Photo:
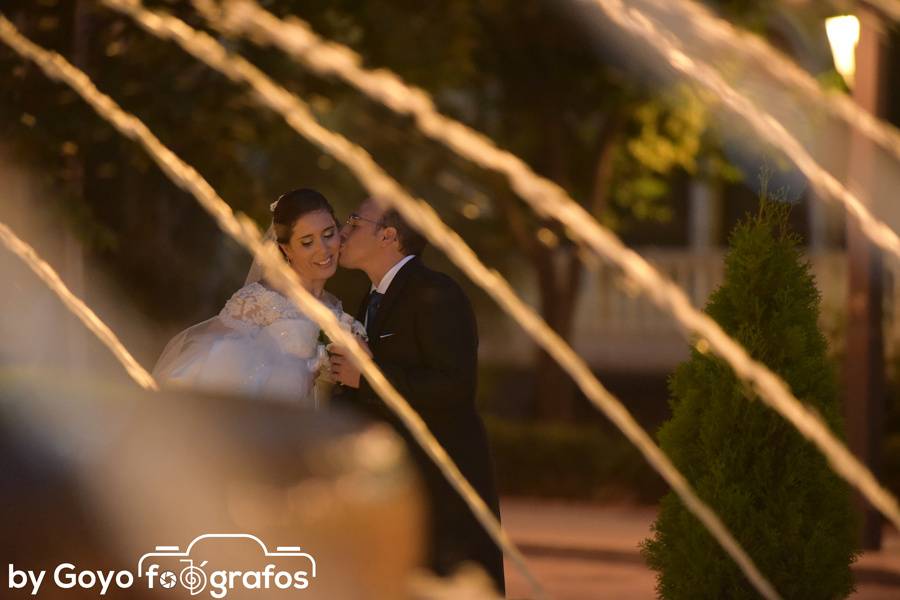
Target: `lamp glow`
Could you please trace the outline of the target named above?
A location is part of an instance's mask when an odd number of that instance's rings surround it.
[[[836,70],[840,73],[848,85],[853,86],[856,67],[855,52],[860,36],[860,23],[857,17],[850,15],[844,15],[830,18],[826,20],[826,31],[831,49]]]

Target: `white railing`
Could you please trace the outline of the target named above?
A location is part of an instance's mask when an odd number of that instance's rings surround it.
[[[642,297],[635,295],[616,269],[604,263],[594,270],[586,271],[577,309],[573,345],[595,368],[613,368],[631,370],[656,369],[670,369],[688,356],[688,345],[672,319]],[[703,308],[712,292],[723,282],[724,250],[701,252],[678,249],[644,248],[638,252],[681,287],[696,307]],[[822,298],[821,325],[826,332],[835,331],[842,320],[846,303],[847,278],[846,253],[836,251],[809,256]],[[483,331],[483,358],[490,362],[527,364],[533,355],[533,348],[525,337],[511,327],[499,326]],[[892,352],[894,340],[900,339],[900,323],[895,317],[898,313],[900,298],[893,288],[900,271],[896,265],[886,264],[884,284],[884,303],[886,351]],[[531,300],[535,296],[534,289],[524,284],[518,290]]]

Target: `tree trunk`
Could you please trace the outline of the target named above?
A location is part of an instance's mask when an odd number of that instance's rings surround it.
[[[75,233],[73,227],[71,223],[64,225],[62,236],[64,251],[64,271],[67,285],[76,296],[90,302],[86,297],[84,248],[82,242]],[[73,8],[72,50],[72,63],[81,70],[88,71],[90,58],[91,14],[92,8],[86,0],[77,0]],[[76,373],[82,373],[90,367],[88,359],[88,339],[82,325],[68,314],[63,327],[68,366]],[[68,157],[66,168],[70,186],[75,196],[75,201],[81,203],[85,201],[87,144],[79,144],[76,153]]]
[[[577,298],[582,277],[582,266],[576,252],[571,248],[543,249],[537,266],[541,293],[541,311],[544,319],[566,342],[571,342]],[[574,421],[576,416],[575,385],[571,378],[551,356],[539,347],[535,362],[534,370],[535,384],[535,404],[538,417],[543,420]]]
[[[560,237],[559,243],[552,245],[537,244],[533,259],[537,272],[540,294],[540,305],[543,318],[560,337],[568,342],[571,338],[576,301],[582,267],[567,240]],[[573,381],[557,362],[542,349],[538,347],[534,365],[535,407],[539,420],[573,421],[575,417],[575,387]],[[566,145],[561,124],[557,121],[555,111],[548,111],[543,120],[547,153],[547,170],[550,178],[563,187],[570,188],[569,183]]]
[[[537,241],[533,224],[528,220],[524,206],[504,190],[496,195],[516,244],[523,250],[533,266],[537,277],[541,316],[562,339],[571,343],[579,293],[583,277],[583,266],[578,255],[578,247],[564,238],[559,243],[549,246]],[[542,420],[573,421],[577,417],[575,383],[550,355],[538,347],[533,365],[535,395],[533,396],[535,416]],[[590,202],[591,213],[596,216],[605,209],[613,171],[612,164],[613,150],[622,127],[619,114],[610,114],[604,129],[598,137],[597,162]],[[567,175],[562,130],[547,118],[545,131],[548,154],[546,169],[552,180],[567,188]],[[551,222],[539,222],[538,226],[557,227]]]
[[[579,257],[577,245],[564,244],[556,248],[539,247],[535,264],[538,273],[542,315],[549,325],[568,343],[572,343],[577,303],[583,279],[583,266]],[[574,421],[577,416],[576,390],[573,380],[551,356],[539,348],[535,360],[535,404],[538,417],[543,420]],[[596,218],[606,209],[613,172],[614,148],[622,127],[620,114],[614,112],[609,115],[598,138],[597,158],[589,210]],[[549,136],[551,152],[551,175],[561,186],[565,184],[565,167],[561,136],[557,133]]]

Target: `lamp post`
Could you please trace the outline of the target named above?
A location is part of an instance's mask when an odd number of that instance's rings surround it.
[[[878,476],[882,440],[881,430],[884,408],[885,380],[885,365],[883,331],[883,269],[881,251],[863,234],[855,221],[847,219],[848,289],[844,375],[845,393],[844,409],[849,449]],[[883,33],[877,14],[861,4],[855,17],[845,16],[828,19],[826,27],[837,69],[851,88],[854,100],[863,108],[877,116],[882,116],[884,109],[882,80],[885,57]],[[848,163],[848,187],[865,204],[870,206],[874,179],[878,175],[873,171],[874,149],[871,142],[855,130],[851,136]],[[881,546],[881,516],[857,494],[857,504],[863,516],[860,542],[863,549],[876,550]]]

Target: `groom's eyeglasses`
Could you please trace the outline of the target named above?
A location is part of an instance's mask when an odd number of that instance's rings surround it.
[[[358,228],[360,222],[368,222],[374,224],[376,227],[376,229],[382,227],[382,223],[379,221],[364,218],[354,213],[349,216],[344,223],[352,229]]]

